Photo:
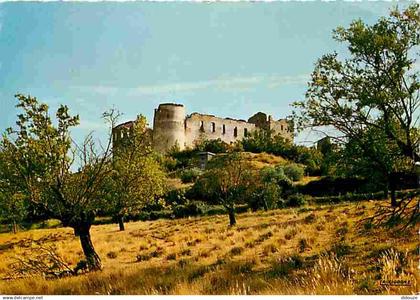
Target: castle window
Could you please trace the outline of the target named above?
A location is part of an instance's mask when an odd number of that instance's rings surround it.
[[[216,126],[214,122],[211,122],[211,132],[213,132],[213,134],[216,130]]]
[[[283,125],[281,125],[281,131],[285,130],[283,129]]]
[[[226,127],[224,123],[222,126],[222,134],[226,134]]]
[[[204,122],[202,121],[200,121],[200,131],[203,132],[204,132]]]
[[[248,129],[246,128],[244,128],[244,136],[247,137],[248,135]]]
[[[234,129],[234,137],[236,138],[238,135],[238,131],[236,126]]]
[[[124,133],[121,129],[120,132],[120,138],[123,139],[124,135],[123,136]]]

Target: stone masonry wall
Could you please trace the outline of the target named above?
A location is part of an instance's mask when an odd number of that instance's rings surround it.
[[[176,145],[182,150],[186,148],[193,148],[198,141],[220,139],[226,143],[231,144],[243,138],[258,128],[274,130],[274,134],[280,134],[285,138],[293,141],[293,128],[289,128],[289,124],[287,120],[283,119],[276,121],[271,117],[260,111],[248,119],[248,121],[228,118],[221,118],[211,115],[196,113],[186,116],[184,106],[180,104],[169,103],[159,104],[159,106],[155,111],[153,123],[153,145],[154,149],[160,152],[166,152]],[[115,145],[123,138],[129,138],[132,122],[127,122],[116,126],[113,130],[113,141]]]
[[[242,139],[247,134],[251,132],[256,128],[255,124],[249,123],[243,120],[237,120],[226,118],[221,118],[209,115],[195,113],[185,118],[185,146],[191,148],[195,145],[196,141],[217,139],[219,138],[223,141],[229,144]]]

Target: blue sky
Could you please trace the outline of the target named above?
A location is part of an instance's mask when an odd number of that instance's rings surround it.
[[[81,124],[73,133],[79,141],[92,130],[102,138],[107,130],[100,117],[103,111],[115,107],[124,114],[120,121],[134,119],[137,114],[144,114],[151,125],[155,106],[163,102],[184,103],[189,114],[195,111],[221,116],[246,119],[257,111],[263,111],[278,118],[291,114],[291,102],[303,99],[309,77],[316,61],[321,55],[336,50],[340,51],[344,48],[332,40],[331,31],[339,25],[347,26],[353,19],[360,18],[369,24],[387,14],[396,2],[282,2],[260,3],[159,3],[155,2],[97,3],[32,3],[0,3],[0,130],[13,125],[16,118],[14,94],[18,92],[35,96],[55,109],[60,103],[68,105],[71,112],[80,114]],[[298,142],[316,139],[313,134],[303,133],[296,138]],[[407,6],[408,2],[398,2],[399,7]]]

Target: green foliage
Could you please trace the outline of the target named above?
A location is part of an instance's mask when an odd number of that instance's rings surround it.
[[[334,32],[334,39],[347,45],[349,51],[341,58],[337,53],[327,54],[320,58],[316,64],[306,96],[306,101],[294,103],[302,111],[294,120],[300,129],[308,127],[329,126],[338,131],[344,150],[338,164],[343,165],[346,172],[353,172],[389,186],[390,191],[395,191],[395,173],[413,167],[413,163],[420,160],[418,149],[420,138],[418,111],[420,104],[420,96],[418,92],[420,88],[419,73],[416,67],[420,37],[420,29],[419,4],[412,4],[403,11],[393,10],[388,18],[381,18],[374,25],[366,24],[359,20],[353,21],[348,28],[339,27]],[[394,196],[391,203],[396,206],[396,200]]]
[[[177,218],[183,218],[192,216],[196,216],[203,215],[204,211],[203,206],[196,202],[189,202],[189,203],[182,205],[177,205],[173,207],[173,213],[176,219]]]
[[[202,141],[196,144],[195,149],[195,150],[216,153],[225,153],[229,150],[229,146],[228,144],[224,142],[219,138],[220,139],[206,140]]]
[[[10,224],[13,232],[16,232],[18,225],[22,223],[27,214],[27,202],[23,194],[19,193],[7,193],[4,189],[2,192],[0,188],[0,223],[6,223]]]
[[[299,207],[304,205],[307,203],[305,195],[299,194],[301,193],[295,193],[297,194],[293,194],[288,197],[286,202],[286,206],[293,207]]]
[[[62,105],[57,109],[55,122],[50,118],[49,109],[46,104],[41,103],[34,97],[19,94],[15,96],[18,101],[17,107],[21,112],[17,117],[16,127],[7,129],[0,143],[0,152],[4,154],[2,166],[0,170],[0,181],[5,184],[7,190],[22,194],[25,199],[35,207],[41,207],[46,217],[59,219],[64,226],[72,227],[80,239],[89,268],[93,270],[101,268],[101,262],[92,245],[89,232],[97,212],[103,203],[103,185],[111,170],[110,166],[111,148],[111,136],[105,146],[97,147],[91,135],[87,137],[82,145],[75,145],[70,136],[70,129],[79,123],[79,116],[70,116],[67,106]],[[112,128],[115,120],[115,112],[111,111],[103,115]],[[79,167],[76,173],[72,172],[71,168],[74,161]]]
[[[279,208],[283,207],[282,202],[281,193],[282,195],[282,190],[279,185],[273,182],[269,182],[255,189],[250,198],[248,202],[248,206],[254,211],[262,208],[265,210]]]
[[[287,189],[291,188],[292,184],[292,182],[288,176],[287,177],[282,166],[277,166],[275,167],[265,167],[260,170],[260,174],[261,180],[264,183],[274,183],[281,187],[283,189]]]
[[[107,184],[106,188],[107,194],[107,204],[109,208],[109,212],[118,220],[122,221],[127,215],[137,213],[148,204],[154,204],[157,199],[162,196],[165,190],[165,173],[160,164],[159,159],[152,150],[151,145],[151,141],[146,128],[147,124],[145,116],[138,116],[130,129],[130,137],[114,145],[114,154],[112,164],[113,173],[107,180]]]
[[[172,158],[171,166],[172,170],[184,169],[193,166],[195,157],[196,157],[198,151],[195,149],[187,149],[180,151],[179,148],[175,147],[169,151],[168,156],[168,157]]]
[[[304,171],[302,167],[296,164],[288,164],[283,167],[284,173],[285,175],[293,181],[298,181],[302,179],[304,175]]]
[[[207,198],[209,198],[224,206],[229,211],[231,224],[234,223],[235,205],[239,203],[243,203],[250,197],[253,178],[251,168],[248,161],[243,158],[240,153],[234,152],[213,158],[208,165],[208,169],[199,180],[203,192],[205,192]]]
[[[202,173],[202,171],[198,168],[190,168],[182,171],[180,175],[181,181],[184,183],[188,183],[195,182],[197,179]]]
[[[368,180],[363,178],[357,177],[349,177],[345,178],[337,177],[324,177],[319,180],[312,181],[303,186],[299,186],[299,191],[304,194],[315,196],[335,196],[344,195],[350,193],[356,193],[377,192],[379,188],[375,187],[368,186]]]
[[[186,197],[186,190],[184,189],[175,189],[167,192],[164,197],[166,204],[169,205],[173,206],[178,205],[182,205],[186,203],[188,201]]]

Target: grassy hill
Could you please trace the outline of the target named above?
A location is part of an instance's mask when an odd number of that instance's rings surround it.
[[[196,218],[127,223],[126,231],[120,233],[116,225],[101,225],[92,227],[92,238],[96,249],[103,261],[104,271],[73,277],[50,280],[40,277],[0,281],[0,294],[253,294],[412,294],[420,291],[417,249],[417,236],[415,228],[403,233],[360,223],[362,219],[373,213],[375,207],[387,203],[366,201],[355,204],[343,204],[332,206],[313,206],[300,209],[288,209],[263,212],[238,214],[238,226],[229,229],[227,216],[223,215]],[[78,239],[69,228],[31,230],[15,234],[0,234],[0,277],[7,277],[10,271],[9,265],[18,257],[29,258],[36,253],[32,250],[38,240],[45,246],[54,245],[65,261],[73,266],[83,257]],[[408,280],[409,286],[380,285],[381,278],[386,283],[392,283],[396,280]]]

